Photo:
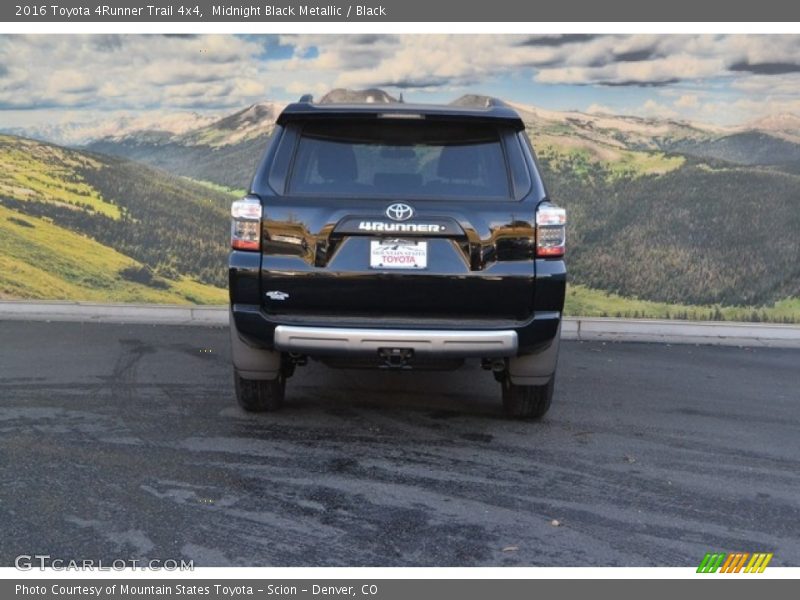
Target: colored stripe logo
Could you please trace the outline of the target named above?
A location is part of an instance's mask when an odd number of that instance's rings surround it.
[[[767,567],[773,556],[773,553],[756,553],[737,552],[733,553],[706,553],[703,559],[697,569],[696,573],[763,573]]]

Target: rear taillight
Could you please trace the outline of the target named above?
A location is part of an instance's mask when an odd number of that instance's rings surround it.
[[[536,216],[536,252],[538,257],[559,257],[564,255],[565,251],[565,237],[566,215],[565,209],[547,204],[543,204],[538,208]]]
[[[258,251],[260,247],[260,237],[262,210],[261,201],[256,197],[248,196],[231,204],[231,247],[240,250],[253,250]]]

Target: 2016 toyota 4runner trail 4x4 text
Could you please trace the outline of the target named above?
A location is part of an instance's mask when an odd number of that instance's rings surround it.
[[[479,359],[501,385],[503,405],[509,415],[536,419],[545,414],[552,402],[565,290],[565,211],[550,202],[520,116],[509,106],[494,99],[473,105],[418,105],[402,103],[326,104],[305,97],[284,109],[246,197],[233,203],[229,272],[232,356],[237,400],[246,411],[276,410],[284,399],[286,380],[311,357],[335,366],[399,369],[458,368],[465,359]]]

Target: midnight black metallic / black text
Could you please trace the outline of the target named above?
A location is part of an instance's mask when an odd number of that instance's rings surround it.
[[[341,17],[347,18],[369,16],[374,17],[387,16],[386,8],[381,5],[329,5],[310,4],[292,5],[212,5],[212,16],[220,16],[248,18],[255,17]]]

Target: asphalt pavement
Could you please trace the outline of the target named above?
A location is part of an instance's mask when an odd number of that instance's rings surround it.
[[[331,369],[313,362],[289,381],[286,406],[280,413],[253,415],[239,410],[234,399],[226,328],[0,321],[0,566],[11,566],[19,554],[46,554],[66,560],[185,559],[202,566],[696,566],[707,551],[775,552],[772,565],[800,566],[800,350],[586,342],[563,342],[553,408],[542,422],[509,421],[501,412],[498,384],[475,363],[453,372],[396,373]]]

